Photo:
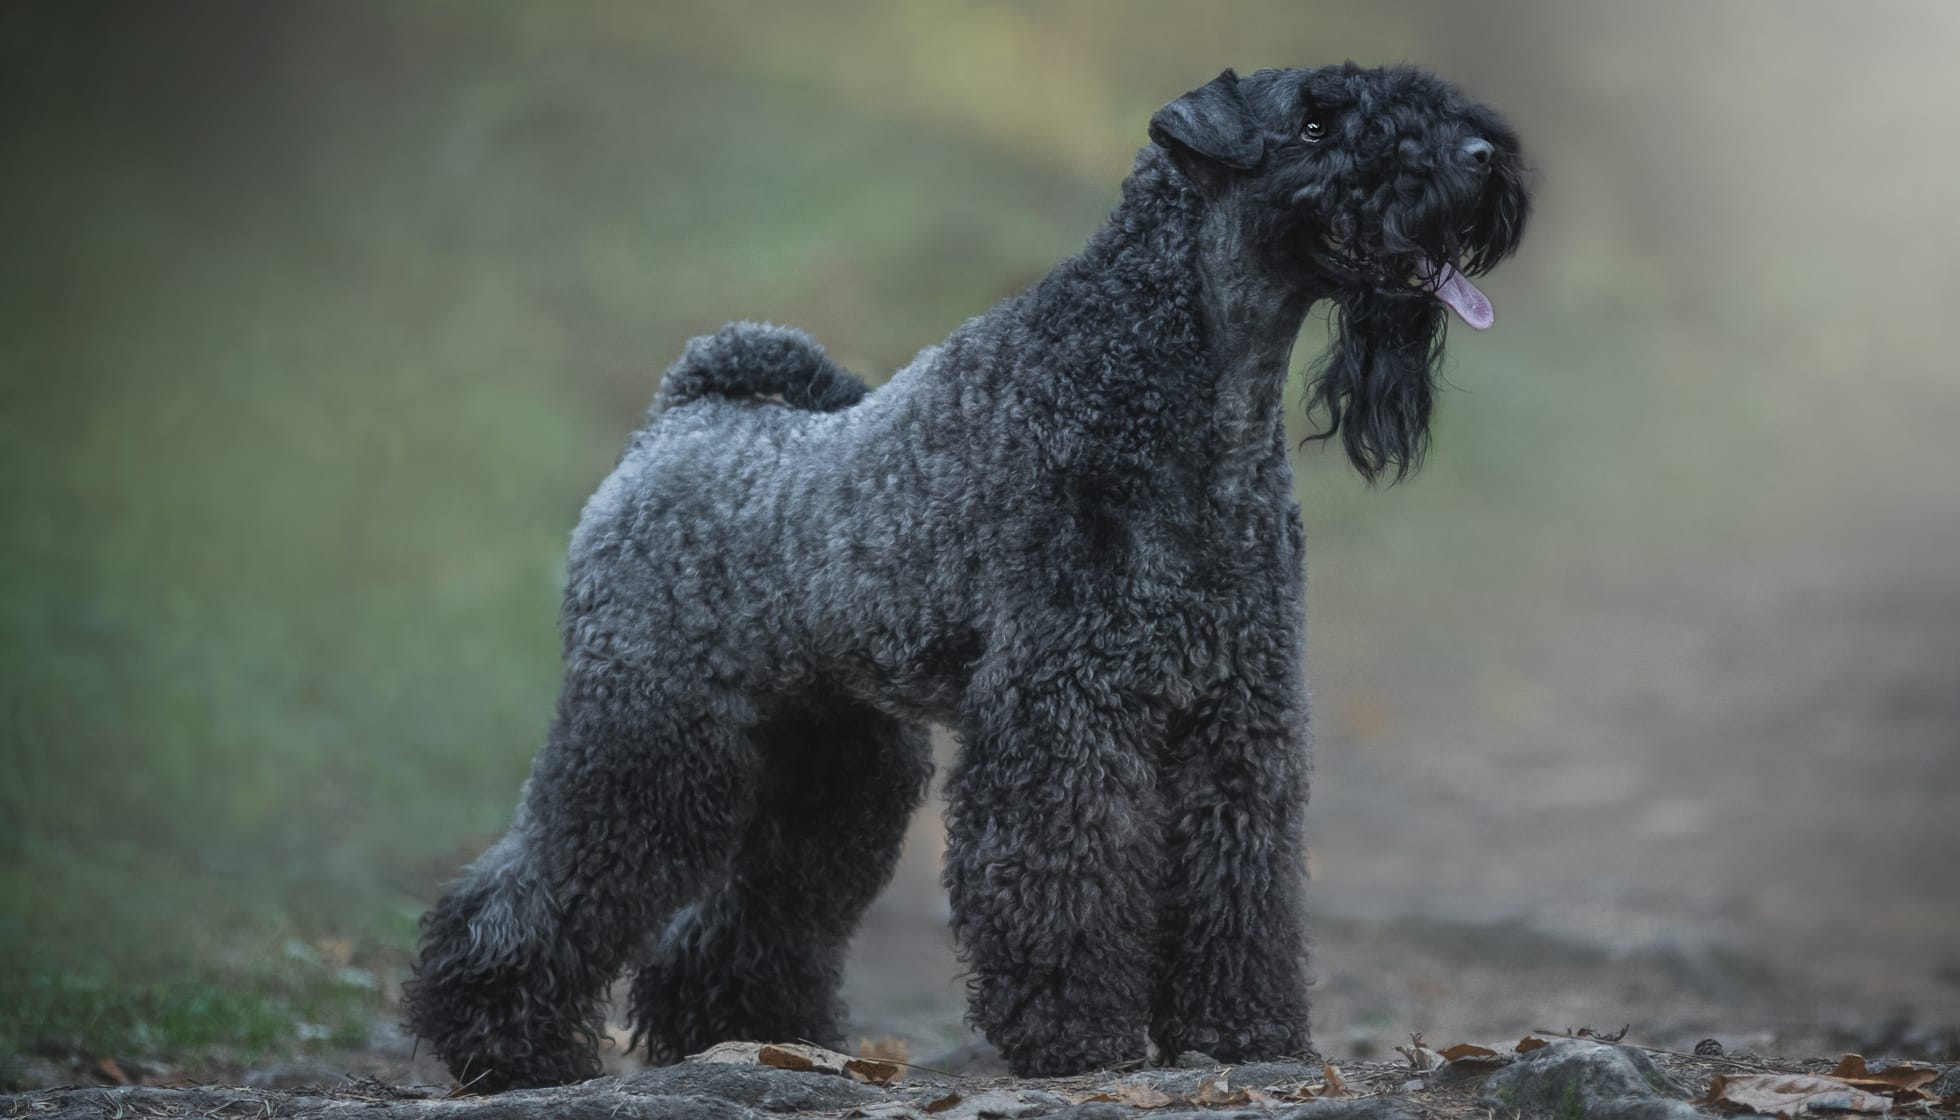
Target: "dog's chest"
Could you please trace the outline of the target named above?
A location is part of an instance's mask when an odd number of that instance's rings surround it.
[[[1211,491],[1195,507],[1134,520],[1122,546],[1102,555],[1092,569],[1109,581],[1080,605],[1101,615],[1089,622],[1114,637],[1112,645],[1130,651],[1134,664],[1171,692],[1183,687],[1202,688],[1233,672],[1249,651],[1271,649],[1275,634],[1295,631],[1304,591],[1297,514],[1289,499],[1248,483],[1222,495]]]

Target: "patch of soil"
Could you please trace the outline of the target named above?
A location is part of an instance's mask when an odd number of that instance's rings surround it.
[[[1022,1118],[1234,1117],[1273,1120],[1454,1120],[1501,1111],[1523,1116],[1696,1117],[1713,1088],[1754,1080],[1774,1086],[1795,1077],[1826,1085],[1847,1068],[1832,1060],[1778,1061],[1742,1054],[1695,1054],[1617,1044],[1597,1038],[1528,1039],[1517,1049],[1452,1048],[1439,1054],[1413,1039],[1394,1062],[1271,1062],[1230,1067],[1193,1061],[1173,1067],[1052,1079],[961,1077],[914,1066],[882,1085],[857,1077],[752,1063],[710,1064],[692,1062],[560,1088],[471,1097],[432,1087],[403,1087],[370,1080],[287,1090],[221,1086],[60,1088],[0,1097],[0,1117],[383,1117],[410,1120],[503,1120],[547,1116],[753,1120],[773,1114],[891,1120],[1018,1120]],[[1946,1067],[1914,1072],[1909,1081],[1929,1086],[1901,1091],[1898,1109],[1960,1116],[1960,1072]],[[1872,1063],[1872,1077],[1883,1075],[1884,1063]]]

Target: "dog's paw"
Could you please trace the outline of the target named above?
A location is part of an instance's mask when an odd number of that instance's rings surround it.
[[[1202,1052],[1221,1064],[1311,1056],[1315,1054],[1306,1024],[1286,1021],[1269,1021],[1221,1026],[1186,1023],[1164,1024],[1152,1033],[1160,1054],[1175,1056],[1190,1051]]]
[[[1001,1048],[1011,1070],[1016,1076],[1025,1078],[1065,1076],[1141,1062],[1147,1055],[1147,1042],[1139,1035],[1102,1038],[1071,1037],[1045,1042],[1025,1041]]]

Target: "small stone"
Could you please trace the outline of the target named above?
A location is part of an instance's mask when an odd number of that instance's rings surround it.
[[[1489,1076],[1477,1103],[1502,1115],[1529,1114],[1588,1117],[1594,1120],[1694,1120],[1702,1115],[1681,1097],[1684,1091],[1668,1079],[1647,1055],[1633,1048],[1579,1039],[1555,1039]]]

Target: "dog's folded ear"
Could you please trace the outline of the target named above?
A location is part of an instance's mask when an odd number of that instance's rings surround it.
[[[1240,91],[1238,75],[1228,69],[1210,82],[1161,108],[1152,118],[1148,127],[1151,140],[1178,156],[1192,154],[1219,166],[1246,171],[1259,165],[1264,155],[1264,142]]]

